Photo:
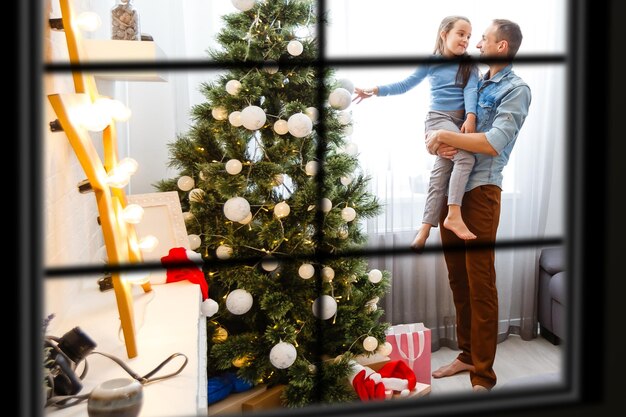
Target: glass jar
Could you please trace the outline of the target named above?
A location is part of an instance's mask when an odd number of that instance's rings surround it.
[[[117,0],[117,4],[111,9],[111,38],[114,40],[141,40],[141,37],[139,25],[139,17],[138,13],[132,4],[132,0]]]

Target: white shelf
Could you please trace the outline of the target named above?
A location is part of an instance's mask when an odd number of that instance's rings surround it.
[[[60,337],[66,332],[77,326],[97,344],[95,350],[115,356],[123,361],[137,374],[144,375],[174,353],[183,353],[188,359],[188,363],[181,373],[173,377],[145,385],[143,391],[144,399],[139,417],[206,416],[208,412],[206,361],[206,318],[200,315],[201,292],[199,286],[186,281],[152,286],[153,291],[144,293],[139,286],[133,291],[138,353],[137,357],[128,360],[119,327],[119,318],[113,290],[100,293],[94,280],[93,286],[81,291],[71,309],[62,321],[52,320],[50,334]],[[82,382],[83,388],[79,394],[88,393],[96,386],[105,381],[116,378],[131,378],[122,368],[110,359],[100,355],[94,354],[87,357],[89,370]],[[45,408],[45,415],[49,417],[83,417],[87,415],[87,400],[77,405],[65,409]],[[176,358],[152,377],[162,376],[173,372],[181,366],[184,358]]]
[[[166,60],[166,56],[159,46],[153,41],[104,40],[102,39],[84,39],[83,43],[86,55],[84,59],[84,63],[155,63]],[[161,71],[153,70],[145,70],[147,71],[94,72],[94,76],[103,79],[125,81],[167,81],[167,74]]]

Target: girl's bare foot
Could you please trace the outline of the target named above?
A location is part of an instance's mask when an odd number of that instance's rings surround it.
[[[473,371],[475,366],[467,364],[463,362],[456,358],[452,363],[443,366],[438,369],[431,374],[435,378],[440,378],[454,375],[461,372],[468,371]]]
[[[410,246],[415,252],[420,253],[423,251],[426,241],[429,236],[431,225],[423,224]]]
[[[473,234],[467,227],[463,220],[461,213],[461,207],[458,205],[450,204],[448,207],[448,213],[444,221],[443,225],[446,229],[450,230],[456,234],[460,239],[467,240],[476,239],[476,235]]]

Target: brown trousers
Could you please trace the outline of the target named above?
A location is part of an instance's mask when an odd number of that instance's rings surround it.
[[[461,207],[463,220],[469,229],[476,235],[478,239],[464,241],[442,226],[440,231],[456,312],[457,338],[461,352],[458,357],[460,361],[474,366],[475,370],[470,375],[472,385],[481,385],[490,389],[496,384],[496,376],[493,367],[496,351],[498,332],[498,298],[496,284],[495,261],[495,250],[493,246],[479,249],[471,249],[475,244],[488,245],[495,242],[499,222],[501,202],[501,189],[494,185],[483,185],[465,193]],[[447,205],[442,211],[440,224],[443,224],[447,211]]]

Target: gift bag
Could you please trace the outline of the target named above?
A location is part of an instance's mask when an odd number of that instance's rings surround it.
[[[389,327],[386,332],[386,339],[392,346],[392,351],[389,356],[391,361],[399,360],[406,363],[415,373],[417,382],[431,385],[431,331],[421,323],[412,323],[410,324],[400,324]]]

